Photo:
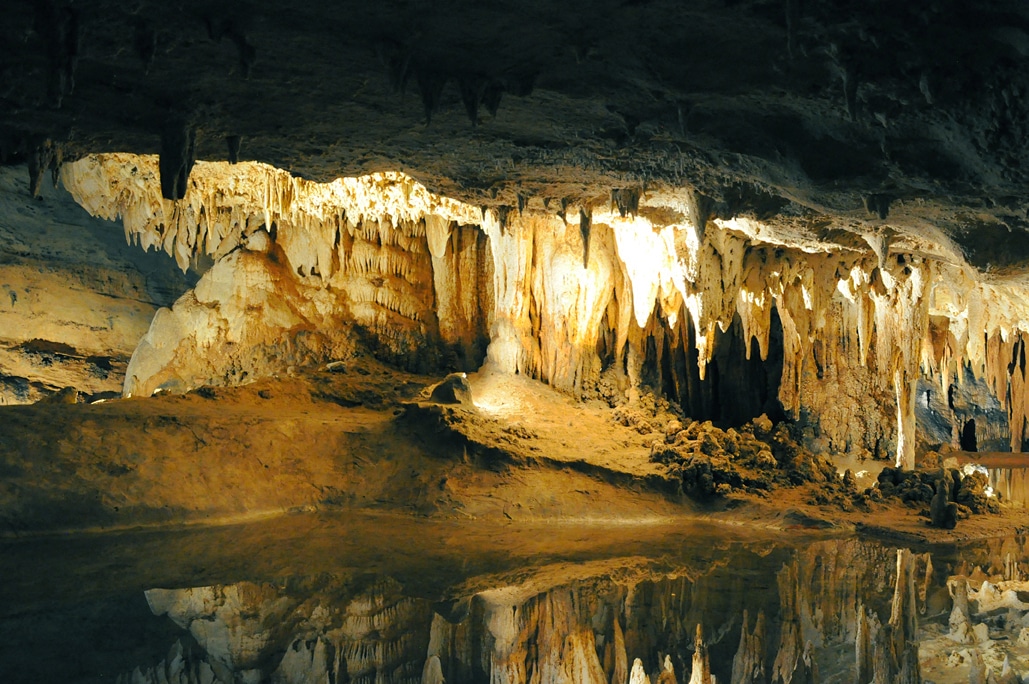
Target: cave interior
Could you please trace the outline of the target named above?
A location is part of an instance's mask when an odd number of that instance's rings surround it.
[[[381,509],[436,520],[516,521],[648,520],[710,515],[788,528],[793,514],[848,535],[874,525],[933,542],[956,528],[973,537],[1020,529],[1029,495],[1029,382],[1029,6],[1019,0],[896,2],[888,0],[590,0],[333,2],[36,0],[5,7],[0,32],[0,531],[6,537],[253,521],[254,517]],[[489,668],[456,663],[458,637],[432,622],[434,655],[395,681],[478,680]],[[731,643],[711,642],[719,677],[750,683],[727,660],[755,657],[745,611]],[[700,655],[667,666],[712,677],[696,616],[675,643]],[[644,681],[613,660],[571,681]],[[932,576],[932,560],[898,553],[894,579]],[[147,596],[171,617],[210,596]],[[608,614],[598,632],[624,660],[626,633]],[[888,676],[912,682],[911,653],[896,643]],[[813,671],[803,638],[781,637],[796,652],[789,678]],[[860,610],[836,636],[883,627]],[[532,605],[549,616],[557,601],[600,601],[571,592]],[[890,625],[914,639],[895,592]],[[590,643],[561,657],[591,669]],[[526,672],[504,671],[496,660],[493,681],[525,681]],[[308,641],[310,662],[341,654]],[[176,663],[207,643],[195,633]],[[227,655],[209,676],[232,678]],[[657,643],[633,634],[661,665]]]

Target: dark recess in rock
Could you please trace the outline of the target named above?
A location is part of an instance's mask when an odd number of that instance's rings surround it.
[[[499,205],[497,209],[498,222],[503,236],[506,232],[510,216],[513,209],[510,205]]]
[[[229,163],[234,164],[238,163],[241,146],[242,137],[238,135],[230,135],[225,137],[227,148]]]
[[[756,342],[743,340],[742,324],[737,314],[726,332],[716,331],[713,352],[705,377],[701,379],[698,367],[697,333],[691,321],[681,323],[682,334],[677,330],[648,346],[643,371],[647,383],[678,403],[687,415],[698,420],[710,420],[721,426],[737,426],[763,413],[777,421],[786,417],[778,398],[782,372],[782,325],[776,310],[772,310],[768,360],[761,361]],[[752,347],[749,360],[746,355],[748,345]],[[662,353],[658,354],[657,343],[663,347]]]
[[[588,208],[580,208],[580,216],[579,227],[583,245],[583,267],[588,268],[590,245],[590,239],[592,227],[592,209]]]
[[[60,167],[63,159],[62,150],[49,139],[34,148],[28,159],[29,181],[30,194],[34,198],[40,198],[41,187],[46,171],[51,171],[53,183],[57,186]]]
[[[962,428],[960,438],[960,446],[963,451],[972,452],[978,452],[976,433],[976,423],[974,418],[966,421]]]
[[[159,162],[162,195],[165,199],[178,200],[185,196],[188,180],[195,161],[196,135],[193,126],[180,118],[173,118],[164,125],[161,132],[161,150]]]
[[[624,218],[628,215],[634,216],[638,213],[641,194],[640,189],[635,188],[612,189],[611,194],[612,205],[617,208],[620,216]]]
[[[687,206],[689,214],[689,219],[698,237],[702,239],[706,229],[707,222],[711,216],[712,209],[714,205],[714,201],[709,197],[703,194],[695,188],[690,188],[687,196],[688,200]]]
[[[1029,222],[1017,217],[1008,217],[1006,223],[978,221],[972,222],[962,231],[955,235],[955,240],[961,248],[968,263],[983,271],[998,274],[1011,274],[1025,267],[1029,262]]]
[[[720,218],[731,219],[742,214],[749,214],[759,220],[768,220],[776,216],[789,204],[789,200],[761,189],[751,183],[738,183],[724,189],[723,194],[723,201],[717,210]]]
[[[884,220],[888,217],[890,205],[893,198],[886,194],[878,193],[865,196],[864,203],[866,211],[870,214],[878,216],[880,220]]]

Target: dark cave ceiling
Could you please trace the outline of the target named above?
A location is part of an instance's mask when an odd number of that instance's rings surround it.
[[[404,170],[437,191],[481,205],[559,206],[561,200],[607,203],[613,190],[692,186],[698,206],[715,216],[748,215],[841,240],[867,230],[938,228],[981,270],[1018,271],[1029,261],[1029,137],[1029,5],[1023,2],[783,0],[600,0],[477,2],[466,0],[354,2],[138,2],[39,0],[8,5],[0,31],[0,161],[43,166],[91,152],[128,151],[186,160],[192,135],[197,159],[224,160],[235,142],[241,159],[261,160],[316,181],[386,169]]]

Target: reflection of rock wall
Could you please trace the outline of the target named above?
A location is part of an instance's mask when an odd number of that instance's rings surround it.
[[[493,682],[497,684],[539,682],[626,684],[633,669],[656,682],[686,681],[696,669],[726,683],[778,680],[787,684],[820,678],[848,680],[877,666],[888,682],[917,665],[912,659],[917,618],[925,608],[932,571],[926,557],[853,540],[817,543],[799,553],[782,549],[716,552],[690,569],[665,573],[642,570],[568,580],[558,572],[555,587],[530,575],[522,584],[508,584],[437,604],[435,613],[426,600],[403,597],[401,586],[389,580],[360,587],[351,580],[314,580],[277,587],[249,584],[146,592],[151,608],[182,626],[207,654],[205,661],[223,681],[349,681]]]
[[[1029,507],[1029,468],[1022,467],[1016,468],[1005,468],[996,467],[988,469],[989,477],[989,484],[1003,501],[1024,507]]]
[[[880,660],[888,681],[894,681],[914,653],[913,621],[921,605],[913,587],[926,579],[925,557],[895,551],[856,541],[818,543],[799,553],[733,554],[719,559],[709,568],[671,577],[582,580],[535,594],[529,587],[510,586],[481,592],[472,598],[467,618],[456,621],[435,615],[427,657],[438,664],[446,681],[626,683],[632,669],[646,674],[651,682],[716,680],[739,684],[756,681],[804,682],[826,680],[851,681],[857,676],[862,659]],[[863,651],[854,646],[863,636],[870,645]]]
[[[215,669],[207,660],[204,651],[188,640],[178,640],[171,646],[165,659],[155,665],[144,667],[138,667],[130,674],[122,674],[116,678],[116,684],[214,684],[218,682],[233,681],[218,676]]]
[[[920,657],[923,677],[934,682],[1019,682],[1026,678],[1029,660],[1029,604],[1024,600],[1029,590],[1029,545],[1023,535],[983,542],[957,556],[934,554],[935,584],[928,589],[927,613],[935,618],[920,630]]]
[[[206,654],[204,661],[221,681],[304,683],[309,682],[415,682],[423,669],[431,609],[426,601],[401,596],[397,584],[388,581],[362,587],[345,582],[316,582],[314,586],[283,588],[247,583],[179,590],[150,589],[146,596],[155,614],[165,614],[188,632]],[[160,681],[157,666],[154,675],[141,681]],[[206,670],[198,665],[193,669],[202,675]],[[205,680],[184,678],[188,682]]]

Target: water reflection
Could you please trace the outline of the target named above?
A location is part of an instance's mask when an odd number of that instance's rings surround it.
[[[1029,506],[1029,468],[1023,467],[999,467],[988,469],[990,485],[1004,500],[1024,507]]]
[[[150,630],[157,644],[131,666],[101,678],[121,682],[375,682],[505,682],[619,684],[814,682],[1014,682],[1029,672],[1029,549],[1023,536],[955,548],[909,549],[858,539],[734,539],[731,532],[707,530],[707,537],[692,530],[665,531],[646,542],[654,552],[617,553],[618,542],[590,553],[589,531],[571,535],[579,546],[555,554],[552,534],[541,557],[532,555],[533,545],[508,533],[518,552],[507,556],[459,533],[445,548],[417,563],[415,549],[399,564],[378,554],[368,563],[350,548],[358,563],[308,564],[260,577],[192,586],[151,588],[142,593],[153,619],[171,631]],[[456,554],[464,557],[448,565],[439,559]],[[427,546],[441,542],[430,535],[420,535]]]
[[[694,682],[829,681],[861,675],[860,681],[919,681],[913,631],[920,602],[907,588],[924,587],[932,570],[928,557],[864,542],[836,540],[816,543],[804,549],[734,546],[701,568],[686,559],[677,567],[638,557],[527,569],[475,583],[489,587],[466,593],[459,586],[438,601],[408,596],[400,584],[388,578],[312,578],[286,586],[249,583],[145,592],[153,612],[168,617],[188,633],[188,648],[181,639],[162,663],[120,679],[128,682],[191,681],[298,682],[574,682],[596,684],[618,682],[672,682],[688,678]]]
[[[948,463],[966,468],[974,466],[986,473],[992,490],[1002,501],[1023,507],[1029,506],[1029,460],[1025,454],[1006,452],[993,452],[991,453],[962,453]]]

